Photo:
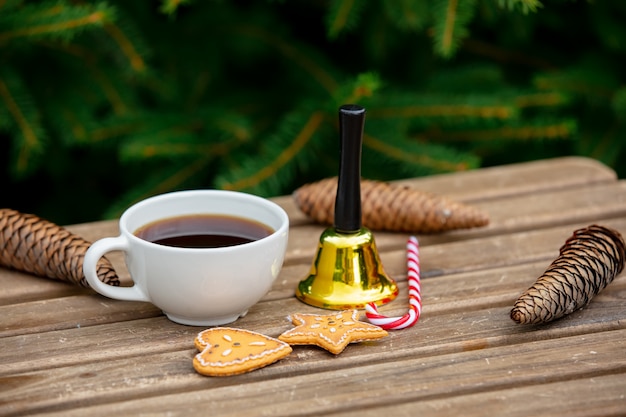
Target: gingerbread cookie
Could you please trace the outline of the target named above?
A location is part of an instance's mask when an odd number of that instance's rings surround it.
[[[293,345],[301,345],[305,344],[316,345],[334,354],[340,354],[348,344],[363,341],[379,339],[388,335],[387,331],[375,325],[358,321],[358,310],[347,310],[326,315],[308,314],[294,314],[289,318],[296,327],[281,334],[278,339]]]
[[[198,373],[209,376],[226,376],[240,374],[264,367],[277,361],[288,355],[293,350],[288,343],[258,333],[246,330],[222,327],[218,327],[202,331],[195,338],[194,343],[197,349],[201,351],[193,358],[193,367]]]

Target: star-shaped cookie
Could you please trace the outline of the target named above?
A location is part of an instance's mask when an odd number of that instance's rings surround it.
[[[347,310],[326,315],[310,314],[294,314],[288,318],[297,326],[281,334],[278,339],[293,345],[316,345],[336,355],[342,352],[348,344],[362,341],[378,339],[387,336],[388,332],[377,326],[367,323],[358,320],[358,310]]]
[[[236,375],[258,369],[273,363],[287,356],[292,350],[290,345],[274,338],[258,333],[241,329],[218,327],[202,331],[195,338],[194,343],[197,349],[201,351],[193,358],[193,366],[196,371],[204,375],[213,376],[223,376]]]

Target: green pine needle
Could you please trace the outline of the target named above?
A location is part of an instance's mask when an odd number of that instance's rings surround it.
[[[434,24],[433,31],[435,52],[444,58],[451,58],[456,52],[461,42],[469,34],[468,27],[474,16],[477,0],[434,0],[433,5],[433,12]]]
[[[9,68],[0,68],[0,102],[6,109],[12,120],[9,130],[14,133],[14,140],[12,152],[14,156],[12,160],[11,169],[14,174],[20,177],[35,169],[37,160],[42,155],[47,137],[46,133],[40,122],[41,118],[39,111],[23,79],[16,73]]]
[[[35,4],[30,3],[19,8],[5,13],[0,13],[0,45],[23,39],[33,39],[37,40],[44,39],[69,41],[82,32],[89,29],[100,28],[107,23],[113,21],[115,17],[115,9],[104,3],[98,3],[94,5],[81,4],[75,5],[68,1],[48,1]]]
[[[521,10],[525,14],[532,12],[534,13],[538,11],[538,9],[544,7],[540,0],[498,0],[498,3],[501,8],[505,8],[511,11],[516,10]]]
[[[276,190],[283,189],[293,181],[296,173],[296,168],[301,165],[307,166],[307,159],[315,159],[319,153],[314,151],[320,147],[316,143],[324,136],[319,133],[324,130],[328,119],[324,112],[312,109],[310,105],[304,105],[286,116],[272,135],[262,139],[263,145],[258,153],[243,156],[240,160],[231,160],[231,164],[225,165],[223,171],[216,177],[215,184],[218,188],[250,192],[260,195],[271,196]]]
[[[430,3],[427,1],[401,0],[381,2],[385,12],[398,28],[405,31],[414,31],[416,32],[425,28],[430,21],[431,16],[430,7]]]
[[[333,39],[343,32],[349,31],[358,25],[361,13],[365,2],[361,0],[334,0],[329,3],[326,19],[327,31],[328,38]]]
[[[191,3],[191,0],[162,0],[159,9],[160,12],[171,16],[175,14],[181,6],[186,5]]]

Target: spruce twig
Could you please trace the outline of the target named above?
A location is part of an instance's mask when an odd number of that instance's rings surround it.
[[[536,282],[519,297],[510,313],[511,319],[520,324],[546,323],[560,318],[585,306],[623,270],[626,259],[626,246],[620,232],[602,226],[592,225],[586,228],[576,230],[560,249],[560,255],[536,281]]]
[[[362,226],[370,229],[412,233],[437,233],[452,230],[486,226],[489,222],[488,215],[473,207],[452,200],[445,197],[425,192],[406,186],[379,181],[361,179]],[[329,225],[334,222],[334,208],[337,186],[337,176],[304,185],[294,191],[293,198],[301,211],[318,223]]]
[[[10,209],[0,209],[0,266],[6,267],[33,274],[37,276],[56,279],[88,287],[83,271],[83,262],[84,256],[91,243],[64,228],[32,214],[26,214]],[[100,280],[109,285],[120,286],[119,279],[111,263],[105,258],[101,258],[97,266],[97,273]]]

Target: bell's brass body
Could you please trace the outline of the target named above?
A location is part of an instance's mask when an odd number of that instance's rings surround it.
[[[297,298],[310,305],[323,308],[339,310],[364,308],[366,304],[373,302],[379,305],[392,301],[398,294],[398,288],[394,280],[385,273],[377,251],[372,233],[366,228],[362,228],[355,234],[343,234],[338,232],[333,228],[329,228],[322,233],[319,240],[317,253],[312,264],[309,276],[301,281],[296,290]]]

